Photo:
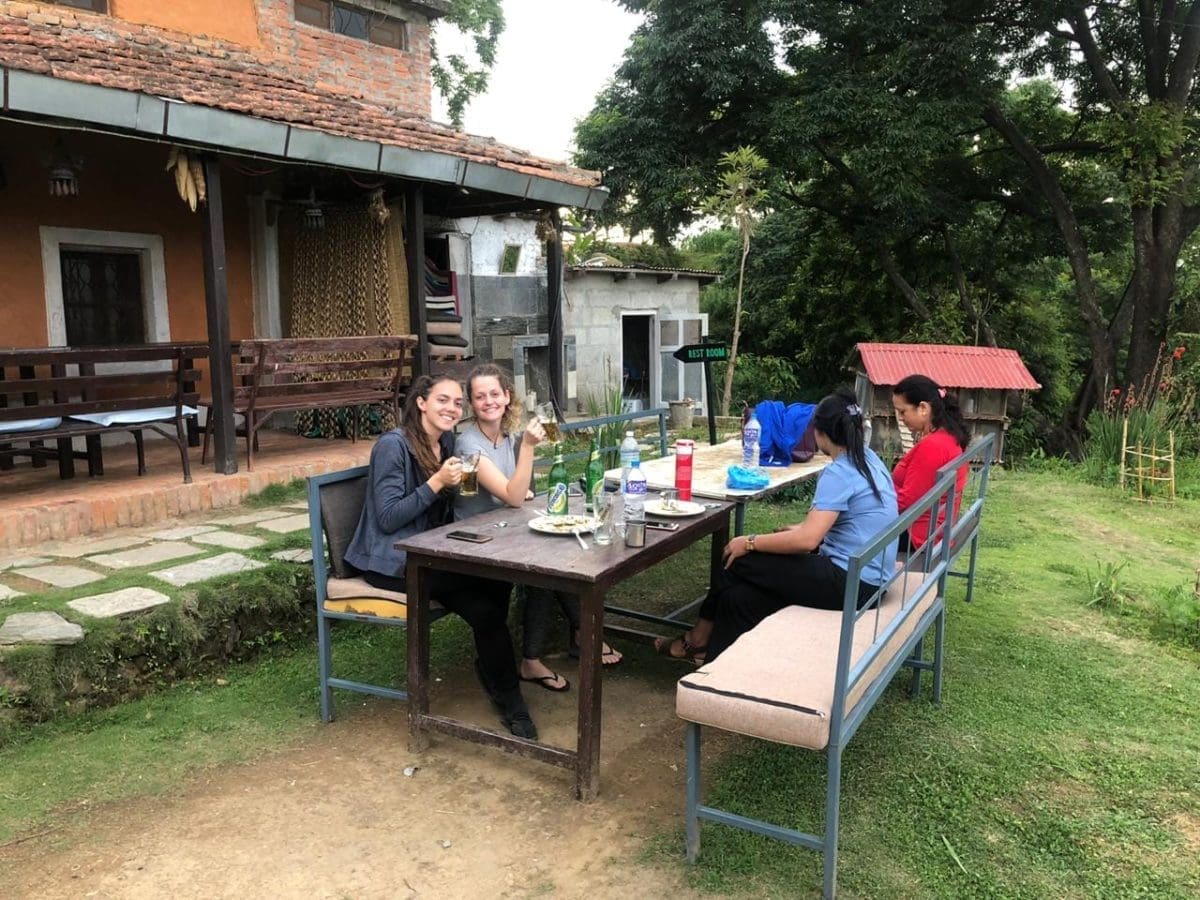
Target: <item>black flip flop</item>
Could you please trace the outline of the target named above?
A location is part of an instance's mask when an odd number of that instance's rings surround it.
[[[564,677],[556,673],[551,675],[538,677],[528,677],[520,676],[520,681],[525,682],[534,683],[546,690],[553,692],[559,693],[568,691],[570,687],[570,682]],[[561,678],[563,682],[562,687],[555,687],[552,683]]]
[[[618,654],[619,658],[612,662],[604,662],[602,658],[602,666],[605,668],[611,668],[622,663],[624,658],[623,654],[610,645],[607,655]],[[573,644],[569,647],[568,654],[572,659],[580,660],[580,650],[578,644]],[[607,654],[602,650],[602,657]]]

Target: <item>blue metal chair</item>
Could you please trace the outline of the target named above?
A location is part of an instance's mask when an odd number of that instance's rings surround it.
[[[369,483],[367,465],[310,477],[308,481],[309,516],[317,613],[321,717],[325,723],[333,719],[333,689],[337,688],[386,698],[407,701],[408,691],[336,677],[332,673],[331,627],[335,621],[350,621],[390,627],[406,627],[407,595],[373,587],[346,566],[344,556],[358,523]],[[446,612],[435,603],[430,613],[435,620]]]

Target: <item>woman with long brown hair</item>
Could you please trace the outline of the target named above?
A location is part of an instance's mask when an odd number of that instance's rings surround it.
[[[348,563],[358,569],[369,584],[388,590],[405,592],[406,553],[394,546],[398,540],[447,523],[453,520],[453,490],[462,482],[462,462],[453,455],[455,427],[462,418],[463,399],[461,386],[455,379],[420,376],[410,388],[399,427],[382,435],[371,453],[370,484],[358,527],[344,557]],[[472,628],[477,653],[476,672],[506,725],[515,736],[536,740],[537,732],[521,694],[507,618],[511,584],[454,573],[433,572],[432,594],[440,604],[463,618]]]

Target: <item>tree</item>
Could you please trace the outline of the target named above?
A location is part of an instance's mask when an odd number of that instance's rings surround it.
[[[768,194],[758,183],[767,168],[767,162],[751,147],[744,146],[722,155],[720,163],[720,182],[717,191],[708,197],[702,205],[703,211],[717,218],[723,225],[735,227],[740,237],[741,247],[730,356],[726,369],[720,415],[728,417],[734,374],[737,363],[746,262],[750,249],[750,243]]]
[[[500,0],[451,0],[450,10],[442,21],[455,27],[469,42],[473,51],[473,59],[465,53],[439,53],[436,36],[431,39],[431,72],[433,83],[446,99],[449,117],[455,128],[461,128],[465,110],[471,99],[486,90],[491,69],[495,62],[496,46],[505,24]]]
[[[994,330],[977,299],[986,295],[986,259],[974,266],[962,255],[966,237],[983,215],[1005,236],[1017,219],[1048,237],[1041,245],[1067,261],[1073,286],[1084,383],[1077,393],[1074,425],[1109,385],[1140,384],[1152,368],[1159,344],[1168,334],[1179,256],[1200,221],[1197,190],[1196,77],[1200,48],[1200,0],[1187,3],[1122,0],[1095,6],[1063,0],[940,0],[921,4],[864,3],[859,0],[648,0],[624,3],[647,14],[616,77],[576,134],[582,160],[595,167],[607,152],[622,172],[611,180],[615,204],[609,215],[668,236],[698,212],[688,193],[712,175],[716,159],[739,144],[752,142],[769,162],[773,197],[819,213],[838,227],[857,250],[864,277],[887,281],[917,323],[934,321],[934,283],[919,278],[934,255],[966,318],[982,341]],[[691,21],[720,22],[729,47],[718,53],[686,27]],[[1010,85],[1048,72],[1068,90]],[[1127,281],[1115,290],[1096,271],[1097,262],[1108,272],[1125,266]],[[682,63],[692,54],[703,60],[702,86]],[[720,126],[731,120],[738,126],[732,135]],[[650,123],[668,122],[658,134]]]

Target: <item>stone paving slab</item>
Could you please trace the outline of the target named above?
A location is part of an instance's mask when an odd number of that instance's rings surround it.
[[[310,526],[309,514],[297,514],[262,522],[256,523],[255,527],[282,534],[303,530],[307,530]]]
[[[0,584],[0,601],[4,601],[18,597],[23,596],[23,593],[16,590],[6,585]]]
[[[272,559],[288,562],[303,564],[312,563],[313,559],[312,549],[308,548],[296,548],[298,549],[281,550],[271,554]]]
[[[80,625],[68,621],[55,612],[44,611],[40,612],[17,613],[9,616],[0,627],[0,645],[9,645],[25,643],[48,644],[74,644],[83,640],[84,632]]]
[[[93,554],[115,551],[147,543],[151,538],[146,534],[125,534],[118,536],[98,539],[93,539],[86,536],[69,543],[62,543],[41,547],[40,552],[60,557],[77,558]]]
[[[119,552],[88,557],[88,561],[114,569],[125,569],[145,566],[195,555],[203,551],[189,544],[178,541],[154,542],[145,546]]]
[[[286,510],[278,509],[265,509],[253,513],[241,514],[230,517],[208,520],[208,524],[216,526],[230,526],[249,525],[273,519],[277,519],[290,515]]]
[[[85,597],[68,602],[69,607],[81,613],[98,618],[123,616],[168,603],[171,598],[157,591],[142,587],[132,587],[113,592]]]
[[[108,576],[81,567],[64,565],[56,566],[52,565],[17,569],[11,570],[15,574],[61,588],[75,587],[101,580]]]
[[[235,552],[231,552],[151,573],[154,577],[176,586],[187,585],[220,576],[262,568],[268,564],[244,556]]]
[[[262,545],[266,543],[265,539],[254,536],[225,531],[215,531],[198,535],[192,538],[194,543],[212,546],[218,546],[230,549],[240,550],[251,549]]]
[[[190,538],[198,535],[217,530],[216,526],[210,525],[198,525],[196,526],[184,526],[153,532],[148,536],[157,540],[181,540]]]
[[[47,557],[27,556],[16,556],[12,557],[0,558],[0,571],[13,568],[33,567],[48,564],[52,562],[52,558]]]

